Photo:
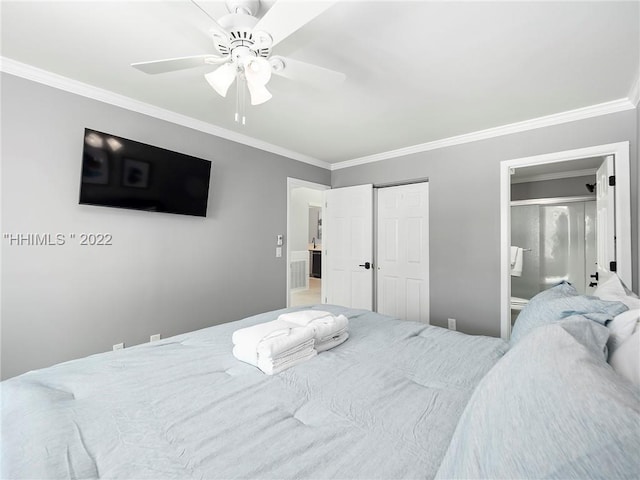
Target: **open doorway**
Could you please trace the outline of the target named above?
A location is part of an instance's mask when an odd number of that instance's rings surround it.
[[[596,172],[605,160],[602,156],[589,159],[583,159],[544,165],[527,166],[513,169],[511,176],[511,320],[512,326],[517,316],[532,297],[562,281],[569,281],[580,294],[593,294],[598,283],[597,232]]]
[[[322,275],[322,192],[330,188],[329,186],[292,178],[288,178],[287,211],[287,307],[317,304],[321,303]]]
[[[566,280],[583,285],[584,293],[589,293],[599,277],[613,270],[631,288],[631,259],[629,142],[617,143],[506,161],[501,162],[501,334],[505,340],[510,337],[515,308],[516,314],[529,297],[542,290],[550,283]],[[577,191],[567,198],[550,188],[562,184],[563,192],[570,183],[566,179],[558,182],[563,176],[577,178]],[[529,194],[527,199],[517,200],[517,183],[529,183],[529,190],[545,193]],[[530,235],[520,235],[518,222],[534,232]],[[554,179],[555,185],[544,184],[540,181]],[[568,238],[570,223],[575,239]],[[556,264],[542,265],[549,259],[554,260]],[[545,238],[544,229],[554,230]],[[595,246],[588,239],[595,236]],[[516,212],[525,207],[530,211]],[[609,189],[608,184],[616,185],[614,189]],[[518,292],[529,293],[519,297]],[[561,249],[566,255],[559,255]],[[541,254],[546,257],[542,263]]]

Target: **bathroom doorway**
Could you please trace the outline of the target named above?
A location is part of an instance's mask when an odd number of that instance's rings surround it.
[[[519,302],[524,306],[529,298],[515,297],[512,284],[513,270],[533,268],[531,261],[527,264],[527,256],[534,254],[534,247],[529,246],[537,238],[544,243],[544,253],[551,261],[563,249],[567,255],[559,261],[565,272],[558,273],[560,266],[551,267],[552,272],[537,275],[531,292],[525,293],[523,297],[534,294],[534,290],[543,290],[547,284],[564,280],[571,281],[566,267],[570,263],[589,262],[577,283],[584,283],[586,292],[614,271],[629,288],[633,288],[631,270],[631,217],[629,151],[629,142],[616,143],[504,161],[500,164],[501,191],[501,337],[508,340],[511,333],[513,305]],[[541,221],[540,206],[531,218],[532,231],[539,230],[525,239],[514,239],[512,209],[520,200],[533,200],[543,204],[546,198],[550,206],[542,213],[544,228],[551,231],[540,235]],[[596,272],[593,271],[592,261],[581,255],[579,260],[573,251],[566,253],[570,249],[567,237],[572,222],[573,233],[580,237],[580,231],[588,228],[591,234],[595,229],[596,245]],[[555,201],[559,196],[589,197],[573,199],[591,201],[594,193],[597,201],[595,226],[586,227],[584,222],[592,222],[593,212],[586,203],[586,220],[569,219],[569,203],[563,205]],[[566,184],[571,178],[575,179],[577,192],[568,193]],[[527,183],[528,194],[523,197],[518,197],[521,183]],[[582,249],[588,248],[583,237]],[[520,248],[514,257],[514,247]],[[555,188],[562,185],[560,194]],[[559,209],[553,206],[554,201]]]
[[[292,178],[288,178],[287,225],[287,307],[321,304],[322,277],[322,192],[330,188],[329,186]]]

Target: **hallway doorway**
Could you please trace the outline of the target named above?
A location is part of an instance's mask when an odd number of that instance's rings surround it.
[[[322,192],[330,188],[329,186],[292,178],[288,178],[287,213],[287,307],[310,305],[322,303],[322,260],[323,256],[322,245]]]

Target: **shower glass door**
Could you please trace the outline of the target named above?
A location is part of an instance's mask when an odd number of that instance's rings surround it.
[[[564,201],[560,199],[540,199],[511,207],[511,231],[512,245],[523,248],[523,266],[521,276],[511,276],[511,296],[529,299],[538,293],[564,280],[570,282],[581,293],[592,293],[594,289],[590,284],[592,280],[590,276],[596,272],[596,235],[595,222],[596,214],[595,201]]]

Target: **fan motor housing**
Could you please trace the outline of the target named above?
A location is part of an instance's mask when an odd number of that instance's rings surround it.
[[[260,7],[260,0],[226,0],[226,6],[227,10],[231,13],[244,13],[255,17],[257,14]]]
[[[214,44],[216,49],[221,55],[225,56],[229,55],[234,56],[233,51],[239,47],[246,47],[250,49],[259,57],[267,58],[270,53],[270,48],[263,47],[259,48],[255,48],[255,41],[253,33],[253,29],[258,22],[257,18],[249,14],[231,13],[226,15],[219,20],[220,25],[229,33],[228,37],[224,38],[214,33]]]

